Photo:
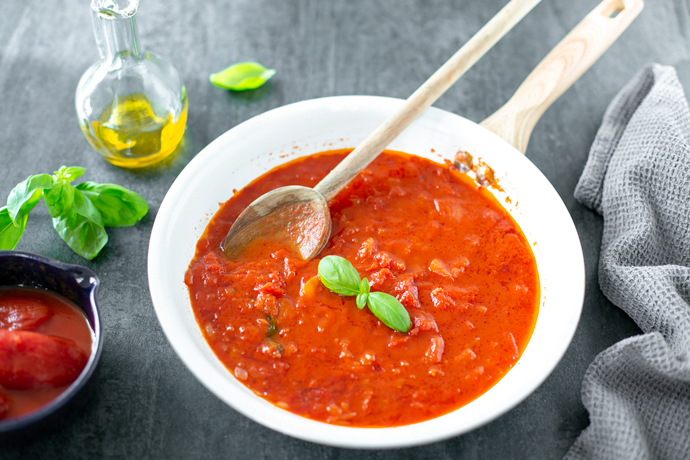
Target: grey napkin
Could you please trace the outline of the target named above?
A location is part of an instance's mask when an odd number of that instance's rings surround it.
[[[599,280],[602,291],[610,301],[626,312],[645,333],[622,341],[599,354],[587,370],[582,387],[582,400],[590,415],[590,425],[575,442],[565,459],[593,458],[622,459],[651,458],[690,459],[690,111],[674,68],[651,64],[640,71],[612,102],[606,112],[574,195],[579,201],[603,215],[604,228],[599,269]]]

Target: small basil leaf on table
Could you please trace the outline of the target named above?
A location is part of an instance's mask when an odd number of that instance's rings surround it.
[[[337,256],[329,255],[320,260],[318,267],[318,274],[321,281],[327,288],[336,293],[347,296],[353,296],[360,293],[360,278],[357,271],[347,259]]]
[[[148,212],[148,204],[140,195],[116,184],[100,184],[88,181],[79,184],[74,187],[81,191],[93,204],[100,211],[103,221],[103,225],[107,227],[125,227],[134,225],[137,221],[141,220]]]
[[[108,237],[102,225],[99,225],[70,209],[58,217],[53,218],[53,226],[59,235],[74,252],[83,257],[90,260],[96,256],[108,241]]]
[[[242,62],[233,65],[219,72],[210,75],[210,80],[212,84],[221,88],[236,91],[242,91],[255,89],[261,86],[273,76],[277,71],[269,69],[258,63],[254,62]]]
[[[19,221],[33,209],[39,201],[42,195],[44,189],[49,189],[54,186],[55,180],[53,176],[47,174],[31,175],[12,189],[7,200],[7,206],[8,214],[12,221],[17,225]]]
[[[404,333],[409,331],[411,324],[410,318],[408,312],[396,298],[389,294],[381,292],[370,292],[368,300],[368,305],[373,314],[386,325],[391,328]]]
[[[57,180],[55,186],[53,187],[44,194],[44,200],[51,217],[57,218],[71,208],[73,204],[75,188],[64,180]]]
[[[5,250],[10,250],[14,249],[21,238],[28,219],[28,213],[23,214],[16,222],[17,226],[11,217],[7,206],[4,207],[0,209],[0,249]]]

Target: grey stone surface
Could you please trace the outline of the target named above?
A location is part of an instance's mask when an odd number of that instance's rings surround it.
[[[96,393],[70,426],[24,447],[1,450],[0,458],[148,458],[355,459],[560,458],[588,424],[588,415],[579,398],[582,376],[595,355],[619,340],[641,332],[630,319],[603,296],[596,281],[603,219],[575,201],[572,194],[605,109],[616,92],[648,61],[676,66],[685,89],[690,88],[690,5],[688,0],[647,0],[646,9],[609,51],[552,106],[533,132],[527,154],[555,186],[572,216],[582,241],[588,281],[582,317],[574,341],[556,370],[539,389],[509,413],[474,432],[432,445],[394,451],[362,451],[332,448],[292,439],[258,425],[226,406],[199,384],[173,352],[157,322],[148,291],[146,269],[148,238],[158,208],[173,180],[195,154],[223,132],[256,115],[285,104],[323,96],[365,94],[405,98],[504,4],[506,0],[330,0],[208,0],[199,2],[142,0],[138,18],[142,45],[165,56],[176,66],[187,86],[190,104],[188,126],[182,147],[174,159],[161,167],[134,173],[111,166],[92,150],[79,130],[74,110],[74,90],[83,71],[97,59],[87,1],[71,0],[51,2],[2,0],[0,19],[0,202],[4,202],[11,188],[30,174],[53,171],[63,164],[86,166],[85,180],[117,183],[139,192],[150,202],[150,214],[135,228],[109,229],[110,241],[99,257],[89,262],[72,253],[51,228],[49,217],[42,204],[32,213],[27,230],[17,249],[43,254],[65,262],[83,264],[96,272],[103,282],[99,297],[105,331],[105,343]],[[544,55],[597,4],[597,0],[566,1],[545,0],[434,105],[479,122],[501,106]],[[230,94],[208,84],[208,74],[241,60],[257,60],[279,71],[266,87],[250,93]]]

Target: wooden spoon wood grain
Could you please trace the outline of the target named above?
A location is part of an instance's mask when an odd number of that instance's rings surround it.
[[[330,237],[331,221],[328,204],[351,180],[377,157],[389,143],[440,96],[518,22],[542,0],[512,0],[501,10],[419,88],[406,101],[401,108],[386,120],[318,184],[313,188],[296,186],[282,187],[263,195],[249,205],[239,216],[229,231],[220,247],[228,258],[236,258],[251,242],[263,239],[277,240],[289,247],[305,260],[309,260],[321,251]]]
[[[525,153],[530,135],[537,122],[549,106],[575,82],[610,46],[641,12],[644,7],[643,0],[604,0],[587,15],[538,65],[523,82],[509,101],[493,114],[479,124],[492,131],[505,139],[521,152]]]

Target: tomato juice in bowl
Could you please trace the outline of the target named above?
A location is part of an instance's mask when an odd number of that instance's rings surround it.
[[[0,444],[18,444],[34,440],[40,436],[63,426],[76,414],[92,392],[102,348],[102,334],[96,296],[100,281],[94,273],[84,267],[67,264],[39,255],[16,251],[0,251],[0,360],[0,381],[3,403],[3,417],[0,421]]]
[[[306,440],[337,446],[367,448],[401,447],[431,442],[466,432],[490,421],[516,405],[538,387],[554,368],[570,342],[579,318],[584,290],[584,266],[578,238],[568,213],[554,189],[532,163],[500,138],[477,125],[456,115],[432,108],[415,121],[389,148],[426,158],[442,165],[444,159],[452,160],[457,150],[466,150],[493,168],[502,188],[488,190],[519,226],[533,251],[539,275],[539,312],[531,338],[516,364],[502,379],[485,393],[459,409],[423,422],[387,428],[367,428],[342,426],[315,421],[289,412],[255,395],[217,357],[196,320],[184,280],[198,241],[221,203],[275,166],[322,151],[355,146],[402,103],[397,99],[356,96],[319,99],[286,106],[261,115],[232,129],[205,148],[178,177],[162,204],[154,225],[149,252],[149,280],[154,307],[163,329],[176,352],[197,378],[222,400],[247,416],[277,431]]]
[[[93,333],[83,312],[75,305],[63,297],[46,290],[26,287],[5,287],[0,288],[0,420],[18,418],[41,408],[56,398],[72,384],[83,370],[92,352]]]

